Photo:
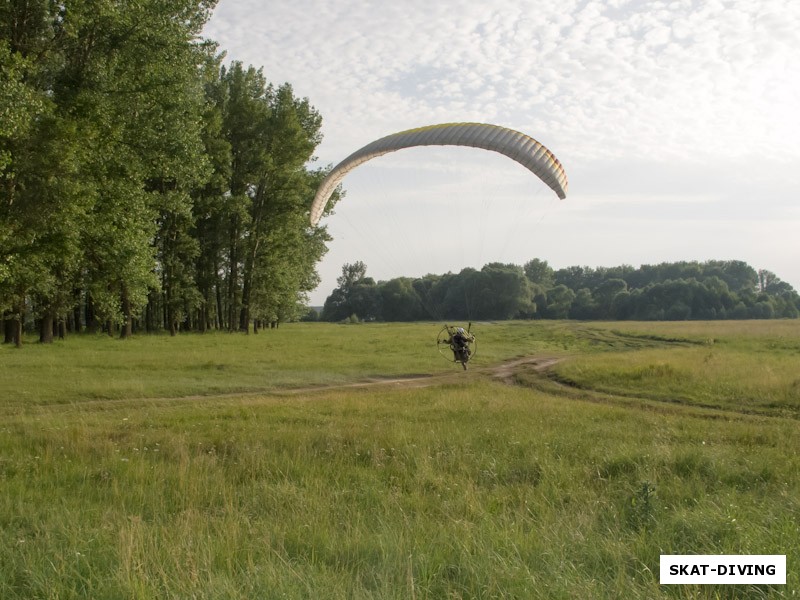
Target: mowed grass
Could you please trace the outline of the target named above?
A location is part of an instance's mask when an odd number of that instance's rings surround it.
[[[716,350],[719,363],[750,352],[756,365],[762,352],[781,357],[799,329],[731,331],[711,323],[690,332],[648,324],[523,323],[481,325],[482,360],[456,378],[422,389],[390,386],[289,393],[292,388],[452,369],[423,338],[425,356],[405,356],[433,325],[289,326],[257,336],[191,336],[129,340],[77,339],[50,348],[31,345],[20,352],[3,350],[2,360],[31,375],[3,398],[0,428],[0,598],[792,598],[800,594],[800,431],[795,414],[781,406],[750,415],[749,393],[740,404],[658,399],[638,379],[619,396],[606,389],[622,380],[617,374],[597,384],[587,377],[571,386],[556,385],[544,375],[525,374],[531,385],[506,385],[491,378],[491,362],[531,352],[564,357],[557,369],[586,364],[603,374],[593,361],[616,354],[615,368],[653,362],[689,370],[680,353],[686,350]],[[788,576],[786,586],[659,586],[659,554],[699,554],[787,554]],[[71,356],[99,355],[84,374],[104,378],[117,371],[126,384],[103,400],[94,385],[72,384],[65,400],[34,374],[65,369]],[[247,377],[246,394],[215,396],[196,383],[183,387],[193,362],[213,365],[195,370],[206,387],[219,376],[218,390],[232,393],[236,380],[214,363]],[[347,347],[320,364],[306,353],[313,347]],[[372,346],[397,353],[394,362],[361,349]],[[781,385],[791,388],[794,374],[780,370]],[[137,375],[160,383],[136,389]],[[749,370],[739,371],[739,386],[749,387]],[[690,344],[714,337],[714,345]]]
[[[655,400],[721,408],[738,411],[800,418],[800,324],[795,321],[751,322],[724,323],[634,324],[605,324],[613,330],[612,337],[644,342],[653,341],[652,347],[639,347],[632,354],[629,347],[611,348],[606,352],[584,353],[579,359],[562,362],[554,371],[562,382],[611,393]]]
[[[368,324],[348,325],[321,323],[296,323],[250,335],[223,333],[167,335],[141,335],[122,340],[102,335],[79,335],[48,345],[37,344],[31,336],[21,351],[10,345],[0,345],[0,364],[3,370],[3,384],[0,388],[0,409],[28,410],[41,404],[67,404],[98,400],[200,396],[268,391],[311,386],[336,385],[369,378],[450,372],[453,366],[437,351],[436,338],[442,324],[428,323]],[[542,352],[562,352],[586,344],[582,338],[560,324],[549,324],[532,327],[530,322],[474,324],[480,340],[473,366],[479,368],[516,356]]]
[[[97,399],[106,400],[171,397],[275,390],[288,387],[335,384],[377,375],[388,376],[412,372],[429,373],[449,367],[434,350],[438,328],[435,324],[349,326],[320,324],[292,324],[250,335],[224,333],[138,336],[123,341],[105,336],[74,336],[49,346],[28,342],[21,352],[9,346],[0,347],[0,356],[5,374],[1,398],[22,408],[44,403],[71,403]]]

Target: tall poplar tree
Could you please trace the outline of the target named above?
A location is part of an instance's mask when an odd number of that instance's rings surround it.
[[[308,226],[307,212],[321,173],[307,169],[320,138],[321,118],[307,99],[296,99],[289,83],[276,88],[267,82],[261,70],[234,62],[220,73],[225,92],[217,92],[222,108],[222,129],[230,148],[231,163],[229,184],[224,206],[227,246],[224,255],[224,271],[226,275],[225,320],[228,329],[248,331],[252,320],[278,321],[295,316],[304,293],[313,289],[318,282],[315,265],[324,253],[327,236],[324,229]]]
[[[2,183],[2,199],[0,203],[0,254],[4,267],[0,269],[0,299],[6,323],[5,339],[20,345],[26,302],[32,299],[41,323],[40,340],[52,341],[52,324],[56,312],[64,308],[67,295],[64,291],[77,271],[80,251],[77,234],[85,206],[77,178],[79,154],[75,138],[75,120],[59,108],[55,87],[62,65],[62,54],[59,42],[63,26],[63,7],[41,2],[10,0],[0,5],[0,65],[3,78],[0,93],[0,172]]]
[[[231,176],[231,146],[223,130],[223,111],[226,104],[227,87],[221,78],[221,56],[208,58],[202,70],[206,100],[203,117],[202,139],[210,169],[208,180],[193,191],[193,236],[197,241],[199,249],[195,262],[195,279],[200,297],[196,318],[197,330],[204,331],[209,328],[223,329],[227,326],[224,319],[223,296],[225,288],[224,279],[221,274],[228,237],[226,233],[229,217],[226,210],[229,194],[229,183]]]
[[[9,0],[0,6],[0,57],[5,81],[0,94],[0,110],[10,118],[0,131],[0,164],[4,181],[0,250],[10,268],[0,274],[3,310],[19,323],[26,299],[30,301],[41,324],[41,341],[52,340],[52,321],[76,303],[75,287],[87,287],[86,299],[108,324],[125,323],[124,333],[129,333],[133,314],[144,304],[149,289],[157,287],[155,239],[159,224],[179,222],[171,213],[185,214],[187,192],[204,174],[199,118],[202,98],[197,69],[206,50],[195,40],[214,3],[203,0],[136,1],[65,0],[57,3],[31,0]]]
[[[309,168],[320,135],[321,117],[306,99],[296,98],[290,85],[271,86],[260,70],[237,63],[223,69],[214,44],[198,38],[214,0],[8,0],[0,4],[0,305],[5,325],[5,339],[20,341],[26,311],[37,320],[41,341],[51,341],[55,323],[106,329],[130,336],[143,308],[147,328],[224,328],[248,330],[252,322],[292,319],[318,281],[315,265],[326,250],[326,228],[309,226],[306,213],[323,172]]]

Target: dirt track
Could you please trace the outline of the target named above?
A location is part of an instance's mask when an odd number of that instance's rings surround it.
[[[486,369],[495,378],[510,384],[514,384],[514,375],[522,368],[526,368],[530,367],[534,372],[544,372],[561,360],[559,357],[547,356],[527,356],[502,363]]]
[[[464,378],[465,374],[461,369],[459,364],[459,368],[447,373],[431,375],[419,375],[399,377],[373,378],[351,383],[277,390],[270,393],[279,395],[286,394],[292,395],[335,390],[387,387],[399,388],[403,389],[422,388],[449,382],[456,382]],[[515,374],[522,369],[544,372],[562,359],[558,357],[550,356],[528,356],[510,360],[493,366],[472,368],[469,372],[475,372],[488,375],[493,378],[508,384],[513,384]]]
[[[376,389],[385,388],[406,389],[423,388],[448,383],[457,383],[474,373],[483,375],[508,384],[515,384],[515,374],[521,371],[544,372],[562,359],[552,356],[528,356],[512,359],[502,363],[485,367],[472,366],[466,373],[458,366],[447,372],[429,375],[414,375],[398,377],[375,377],[355,382],[325,385],[233,392],[205,395],[190,395],[178,397],[159,397],[89,400],[73,404],[49,404],[51,409],[67,410],[76,406],[84,410],[100,405],[122,404],[126,402],[175,402],[216,400],[228,398],[297,396],[329,391],[353,389]]]

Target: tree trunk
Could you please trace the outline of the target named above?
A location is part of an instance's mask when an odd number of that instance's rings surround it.
[[[53,334],[54,319],[52,313],[48,311],[40,320],[40,330],[39,343],[53,343],[54,339]]]
[[[225,329],[224,316],[221,287],[221,282],[219,278],[215,286],[216,290],[216,327],[219,332]]]
[[[160,330],[159,322],[160,304],[160,293],[151,290],[148,295],[148,302],[145,314],[145,329],[148,333]]]
[[[73,331],[76,333],[80,333],[82,329],[81,318],[81,309],[80,305],[81,295],[81,291],[79,288],[75,288],[73,292],[73,296],[75,301],[75,305],[73,311]]]
[[[127,292],[127,288],[123,286],[121,297],[122,308],[124,319],[124,323],[120,331],[120,338],[125,339],[132,336],[132,327],[133,323],[130,300]]]
[[[258,245],[257,240],[250,240],[251,247],[246,257],[243,272],[243,280],[240,319],[239,326],[240,330],[249,333],[250,307],[250,301],[252,293],[252,288],[253,272],[257,255]]]
[[[94,309],[93,301],[91,295],[87,293],[85,309],[85,319],[87,331],[91,333],[95,333],[98,328],[98,324]]]
[[[243,304],[240,312],[239,325],[239,330],[245,333],[249,334],[249,320],[250,322],[249,313],[249,308],[247,304]]]
[[[62,318],[58,320],[57,326],[58,336],[60,340],[64,340],[66,336],[67,330],[66,318]]]
[[[208,324],[208,317],[207,304],[205,304],[198,309],[197,323],[199,332],[203,333],[207,330]]]
[[[21,316],[14,321],[14,330],[13,337],[14,343],[17,348],[22,348],[23,330],[23,320]]]
[[[9,344],[14,342],[15,320],[10,312],[6,312],[3,317],[4,331],[4,344]]]
[[[13,331],[12,338],[15,345],[18,349],[22,347],[23,335],[24,311],[24,304],[19,304],[13,308],[13,320],[12,325]]]
[[[237,318],[239,285],[238,244],[238,219],[234,216],[231,230],[229,256],[228,300],[228,307],[227,323],[229,331],[233,331],[236,326]]]
[[[177,325],[177,321],[175,315],[174,309],[172,307],[171,296],[170,298],[169,290],[167,290],[167,295],[164,302],[165,306],[165,317],[166,321],[165,325],[169,328],[170,336],[175,336],[178,330]]]

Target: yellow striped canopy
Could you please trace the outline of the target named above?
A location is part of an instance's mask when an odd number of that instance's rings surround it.
[[[549,149],[531,137],[523,133],[496,125],[476,123],[447,123],[422,127],[391,134],[374,141],[353,153],[337,165],[333,169],[321,183],[311,207],[310,220],[312,227],[317,225],[333,192],[348,173],[361,164],[373,158],[402,149],[419,146],[468,146],[498,152],[521,164],[536,175],[562,199],[566,197],[568,186],[567,176],[562,165]]]

